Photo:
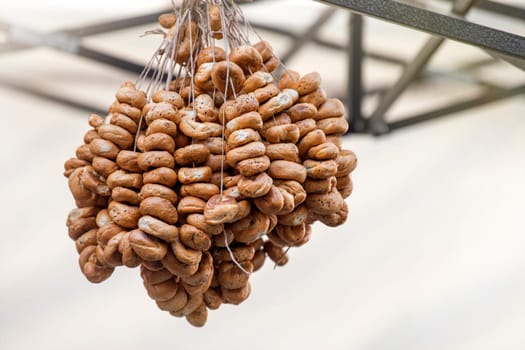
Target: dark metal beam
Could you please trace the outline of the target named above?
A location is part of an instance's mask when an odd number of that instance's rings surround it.
[[[349,19],[349,24],[350,28],[348,56],[348,75],[347,104],[349,111],[348,116],[350,127],[349,132],[362,132],[367,129],[366,120],[362,114],[363,86],[362,70],[363,60],[363,34],[364,28],[363,17],[357,14],[351,13]]]
[[[495,1],[485,0],[480,0],[476,8],[477,8],[489,11],[489,12],[498,14],[523,20],[525,17],[525,7],[514,6],[508,3],[503,3]]]
[[[124,70],[134,73],[139,74],[143,71],[145,65],[140,64],[112,55],[103,52],[99,50],[96,50],[82,45],[73,53],[85,58],[88,58],[94,61],[105,64]]]
[[[78,101],[74,100],[55,94],[50,93],[46,90],[40,89],[34,86],[30,86],[11,81],[4,81],[0,80],[0,86],[5,86],[11,89],[32,95],[45,100],[52,101],[68,106],[78,109],[83,110],[89,113],[93,113],[101,115],[105,115],[107,111],[101,108]]]
[[[153,12],[148,14],[125,18],[101,22],[79,27],[66,29],[59,32],[78,37],[84,37],[127,29],[156,22],[159,16],[170,11],[169,9],[163,9],[165,10]]]
[[[438,108],[434,110],[407,117],[400,120],[388,123],[388,129],[393,130],[432,120],[438,118],[448,116],[469,109],[474,108],[501,100],[520,95],[525,93],[525,85],[521,85],[517,87],[508,89],[487,89],[486,92],[477,97],[462,101]]]
[[[370,131],[374,134],[382,134],[389,131],[388,126],[385,120],[385,114],[407,88],[422,72],[436,52],[441,46],[446,39],[437,35],[429,38],[423,47],[418,53],[410,64],[406,66],[402,74],[393,86],[387,92],[380,101],[378,105],[370,117],[369,124]],[[465,15],[477,0],[456,0],[453,4],[452,13],[461,16]]]
[[[328,8],[321,13],[314,23],[307,27],[305,31],[299,34],[292,44],[284,54],[280,58],[281,62],[285,63],[289,61],[293,56],[297,54],[302,47],[307,44],[310,40],[316,36],[325,23],[327,23],[333,16],[336,12],[336,8]]]
[[[498,58],[507,62],[525,71],[525,59],[517,58],[513,56],[503,54],[490,50],[486,50],[487,53],[496,58]]]
[[[497,53],[525,60],[525,37],[482,25],[457,17],[422,8],[395,0],[315,0],[322,3],[334,5],[351,10],[358,13],[381,19],[418,30],[493,51]]]
[[[120,19],[100,22],[93,24],[58,30],[47,33],[38,33],[40,36],[44,36],[49,38],[74,39],[78,40],[85,37],[122,30],[133,27],[156,22],[159,15],[170,11],[167,9],[162,11],[158,11],[143,15]],[[5,52],[12,52],[27,49],[34,48],[34,45],[21,42],[9,43],[0,45],[0,53]],[[8,32],[8,41],[11,30],[22,30],[28,32],[29,29],[17,25],[13,25],[4,22],[0,22],[0,30]],[[38,32],[34,31],[33,30],[33,34]]]

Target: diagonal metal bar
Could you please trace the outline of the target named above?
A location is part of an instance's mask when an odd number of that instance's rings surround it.
[[[14,48],[25,49],[40,46],[46,46],[64,52],[93,60],[97,62],[109,65],[138,74],[143,70],[143,65],[88,47],[82,43],[81,39],[73,35],[66,34],[65,32],[43,33],[25,27],[17,26],[7,26],[7,33],[14,42],[0,46],[0,53],[5,52],[10,52],[11,46],[14,43]]]
[[[78,37],[84,37],[127,29],[156,22],[159,16],[164,13],[171,11],[171,9],[164,9],[164,10],[142,15],[114,20],[106,21],[78,27],[61,30],[60,32]]]
[[[525,37],[471,22],[461,18],[407,4],[397,0],[315,0],[320,2],[348,9],[362,14],[381,19],[425,32],[493,51],[497,53],[525,60]]]
[[[425,44],[415,57],[413,61],[405,68],[401,76],[388,92],[385,94],[372,114],[369,121],[369,127],[371,132],[375,134],[381,134],[389,131],[388,126],[385,120],[385,114],[399,97],[414,80],[422,72],[436,52],[441,46],[445,39],[442,37],[432,36]],[[476,0],[456,0],[453,5],[452,13],[462,16],[466,14],[473,5],[475,4]]]
[[[486,50],[487,53],[496,58],[502,59],[503,60],[525,71],[525,59],[517,58],[513,56],[508,55],[495,52],[491,50]]]
[[[97,62],[109,65],[124,70],[134,73],[139,74],[143,71],[145,65],[137,63],[131,61],[117,56],[105,53],[99,50],[93,49],[83,45],[80,45],[75,53],[76,54],[81,57],[87,58]],[[149,73],[153,74],[154,70]]]
[[[25,93],[47,100],[52,101],[68,106],[78,109],[97,114],[101,115],[105,115],[107,111],[101,108],[78,101],[54,94],[42,89],[40,89],[34,86],[29,86],[21,84],[17,82],[9,81],[4,81],[0,80],[0,85],[8,87],[11,89],[19,91]]]
[[[393,130],[405,127],[443,117],[451,115],[462,111],[498,101],[520,95],[525,93],[525,85],[521,85],[516,87],[508,89],[488,89],[480,96],[441,107],[434,110],[407,117],[401,120],[388,123],[389,130]]]
[[[485,10],[492,12],[490,13],[495,13],[523,20],[525,17],[525,8],[516,6],[514,6],[510,3],[506,3],[506,4],[495,1],[487,0],[480,0],[476,7]]]
[[[143,15],[120,19],[107,21],[98,22],[98,23],[52,31],[48,33],[40,33],[40,35],[50,37],[66,37],[80,39],[89,36],[121,30],[128,28],[156,22],[157,19],[160,14],[165,13],[170,10],[166,10],[162,11],[158,11]],[[0,46],[0,53],[5,52],[10,52],[33,48],[34,45],[16,42],[17,43],[8,43]],[[8,33],[8,40],[10,28],[17,27],[8,23],[0,21],[0,30],[4,31]]]
[[[327,23],[333,16],[336,12],[336,8],[331,7],[324,10],[321,14],[303,33],[299,34],[285,53],[280,58],[281,62],[285,63],[289,61],[293,56],[297,54],[300,49],[305,45],[313,38],[315,37],[325,23]]]

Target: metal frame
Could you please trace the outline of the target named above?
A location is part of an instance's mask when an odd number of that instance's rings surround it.
[[[482,48],[493,56],[506,61],[525,70],[525,37],[467,21],[463,16],[473,6],[516,18],[525,18],[525,8],[505,5],[489,0],[452,0],[452,13],[443,13],[399,0],[316,0],[327,5],[334,5],[321,12],[317,19],[303,31],[298,33],[257,23],[251,23],[257,29],[267,30],[293,38],[293,44],[281,57],[284,63],[293,57],[309,41],[330,49],[347,50],[349,55],[348,66],[348,95],[343,97],[349,108],[351,132],[363,132],[378,135],[386,133],[392,130],[520,94],[525,93],[525,84],[508,90],[487,82],[472,81],[484,87],[484,91],[480,96],[438,109],[407,117],[395,122],[387,122],[385,116],[392,105],[407,88],[412,83],[423,78],[429,74],[423,74],[429,60],[447,38]],[[145,15],[46,33],[42,33],[29,29],[0,21],[0,31],[6,32],[11,41],[6,44],[0,44],[0,54],[27,49],[37,46],[46,46],[65,52],[136,73],[142,72],[142,65],[86,46],[81,42],[83,38],[92,35],[114,31],[145,24],[155,22],[158,16],[167,11],[159,11]],[[435,35],[431,37],[411,62],[375,52],[365,52],[363,47],[364,21],[363,15],[371,16]],[[391,87],[382,87],[372,91],[364,91],[362,80],[362,63],[365,58],[375,59],[394,64],[404,66],[404,70],[398,81]],[[330,20],[335,13],[337,6],[352,11],[349,16],[349,38],[348,45],[342,45],[318,38],[318,34],[323,25]],[[79,102],[48,94],[29,86],[21,86],[11,82],[0,82],[21,90],[77,107],[97,111],[97,109]],[[369,117],[363,115],[361,105],[363,97],[370,94],[379,94],[381,98],[374,112]],[[462,72],[494,62],[494,60],[484,60],[468,66],[459,68]],[[430,71],[430,75],[443,73]]]
[[[111,21],[101,22],[80,27],[69,28],[48,33],[44,33],[25,27],[0,21],[0,31],[4,31],[7,35],[8,42],[5,44],[0,44],[0,54],[13,52],[30,49],[35,47],[44,46],[52,48],[62,52],[90,59],[96,62],[106,64],[129,71],[140,73],[143,68],[143,64],[136,63],[89,47],[82,43],[82,39],[91,36],[104,33],[112,32],[150,23],[155,22],[160,14],[167,12],[165,11],[157,11],[149,14]]]
[[[390,131],[503,99],[525,93],[525,84],[509,89],[484,82],[473,82],[484,87],[483,92],[477,97],[462,101],[430,111],[406,117],[399,121],[388,122],[385,116],[392,105],[411,84],[420,78],[429,61],[447,38],[479,47],[486,50],[490,55],[505,60],[521,69],[525,69],[525,38],[517,35],[469,22],[462,17],[478,2],[486,9],[491,8],[504,15],[520,13],[518,8],[508,8],[501,4],[495,4],[491,1],[473,0],[454,0],[450,14],[444,14],[395,0],[379,0],[372,2],[364,0],[318,0],[318,1],[346,8],[352,10],[350,27],[352,41],[349,45],[349,95],[347,101],[350,113],[350,132],[361,132],[382,135]],[[364,55],[360,37],[363,31],[363,21],[358,19],[361,13],[437,35],[431,37],[410,63],[404,67],[403,72],[394,85],[386,90],[371,116],[364,116],[361,111],[361,102],[363,94],[360,69]]]
[[[445,41],[444,37],[432,36],[425,44],[408,67],[406,67],[396,83],[388,90],[382,98],[374,111],[371,115],[369,121],[369,130],[375,134],[380,134],[388,132],[390,128],[384,117],[386,113],[415,78],[421,74],[433,56]],[[475,3],[477,0],[457,0],[453,2],[452,13],[459,16],[464,16]]]
[[[504,59],[507,57],[511,57],[525,64],[525,37],[468,21],[464,18],[427,9],[396,0],[316,0],[316,1],[348,9],[354,12],[388,21],[425,32],[489,50],[496,55],[502,55]],[[460,8],[466,4],[472,4],[474,0],[455,0],[456,6]],[[519,67],[525,70],[525,65]]]

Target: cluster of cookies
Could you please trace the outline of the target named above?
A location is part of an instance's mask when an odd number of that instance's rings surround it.
[[[183,26],[173,13],[160,17],[160,24],[167,29],[173,45],[161,53],[185,67],[191,67],[191,73],[168,84],[169,89],[158,89],[147,94],[128,81],[120,87],[106,117],[92,115],[89,119],[90,129],[84,136],[84,142],[76,151],[76,157],[66,160],[64,173],[77,206],[68,215],[67,224],[70,238],[75,241],[81,270],[90,282],[98,283],[108,278],[117,266],[140,267],[142,280],[148,294],[160,308],[177,317],[185,317],[193,326],[204,326],[208,310],[216,310],[222,303],[241,304],[250,294],[249,276],[262,267],[267,257],[280,267],[288,262],[287,249],[304,245],[310,239],[313,223],[319,221],[334,228],[347,220],[348,207],[344,199],[352,193],[351,173],[357,162],[353,152],[342,149],[342,137],[348,128],[343,104],[339,100],[327,98],[318,73],[303,75],[288,70],[278,81],[272,73],[279,65],[270,45],[263,41],[254,45],[240,44],[226,50],[214,45],[198,44],[200,26],[192,20]],[[214,2],[208,6],[210,33],[216,40],[223,35],[213,16],[224,10]],[[189,46],[190,54],[184,51]]]

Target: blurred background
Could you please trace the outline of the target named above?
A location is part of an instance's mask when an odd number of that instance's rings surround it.
[[[347,224],[334,230],[317,224],[310,243],[300,249],[292,249],[288,266],[274,270],[270,263],[252,277],[252,295],[241,307],[225,306],[209,315],[207,327],[199,330],[158,310],[143,288],[137,270],[117,270],[111,278],[98,286],[88,283],[79,271],[74,243],[66,236],[65,217],[74,204],[62,174],[63,164],[82,141],[90,111],[105,110],[114,99],[114,93],[123,80],[136,80],[137,74],[88,58],[95,51],[143,66],[159,44],[158,36],[139,37],[146,31],[157,27],[154,22],[84,37],[81,41],[83,57],[55,48],[78,48],[79,42],[59,31],[129,18],[170,8],[169,0],[75,2],[60,0],[3,0],[0,15],[0,101],[3,108],[0,146],[2,243],[0,249],[0,349],[144,349],[150,347],[190,347],[194,349],[281,349],[438,350],[525,350],[525,118],[524,71],[504,61],[496,61],[482,49],[446,40],[426,68],[385,113],[384,120],[392,122],[475,98],[486,92],[515,91],[510,97],[448,114],[444,117],[394,130],[381,136],[353,132],[345,137],[345,147],[355,151],[360,162],[353,176],[355,191],[349,199],[350,215]],[[428,34],[368,17],[363,20],[365,58],[362,67],[362,115],[369,116],[429,38]],[[348,68],[349,12],[340,8],[321,24],[313,42],[308,42],[289,57],[286,66],[300,72],[320,71],[327,94],[349,100]],[[281,30],[267,30],[258,31],[283,56],[297,41],[283,32],[302,34],[329,8],[319,2],[300,0],[257,1],[242,6],[249,21]],[[525,15],[508,16],[474,7],[466,17],[470,21],[525,36]],[[447,12],[450,2],[421,0],[419,4]],[[518,0],[498,2],[523,8],[525,4]],[[27,43],[46,43],[34,48]]]

